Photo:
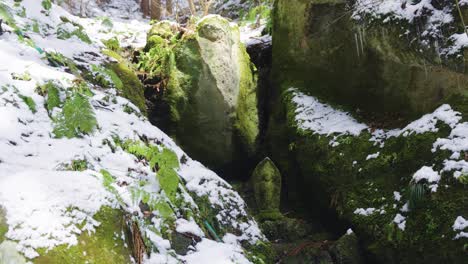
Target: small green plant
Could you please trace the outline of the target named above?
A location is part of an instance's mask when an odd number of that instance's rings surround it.
[[[33,80],[32,79],[30,74],[28,73],[30,72],[25,72],[21,74],[16,73],[12,73],[11,75],[14,80],[29,81]]]
[[[50,0],[43,0],[41,3],[42,7],[46,10],[50,10],[52,8],[52,4]]]
[[[59,115],[55,120],[55,127],[53,131],[57,138],[61,138],[65,137],[70,138],[77,137],[81,136],[85,134],[89,134],[93,132],[97,125],[97,121],[95,117],[93,109],[86,96],[80,93],[73,91],[70,97],[65,101],[62,112]]]
[[[466,185],[468,184],[468,174],[461,174],[463,175],[459,176],[458,181],[463,184]]]
[[[116,52],[120,51],[120,43],[116,36],[107,40],[102,40],[102,42],[106,47],[108,49]]]
[[[113,28],[113,23],[109,17],[104,17],[102,20],[101,25],[105,27],[110,30],[111,29]]]
[[[80,25],[75,23],[67,22],[66,23],[62,23],[58,25],[57,32],[57,38],[64,40],[69,39],[74,36],[75,36],[82,41],[86,43],[91,44],[92,42],[88,35],[85,33],[84,28]],[[69,30],[72,26],[73,30]]]
[[[83,171],[88,169],[88,163],[86,159],[81,159],[77,160],[73,160],[70,165],[69,168],[69,170],[76,171]]]
[[[425,197],[426,193],[426,188],[425,184],[421,183],[411,183],[409,187],[409,204],[408,204],[410,209],[415,209],[419,206],[420,206]]]
[[[28,107],[32,113],[36,113],[37,112],[36,105],[35,101],[31,98],[32,97],[20,95],[19,97],[23,100]]]

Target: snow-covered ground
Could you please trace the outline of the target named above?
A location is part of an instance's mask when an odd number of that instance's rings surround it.
[[[135,190],[148,195],[154,200],[168,200],[149,164],[112,143],[115,139],[140,141],[144,137],[150,144],[172,150],[182,162],[176,174],[181,179],[177,195],[196,213],[195,197],[207,197],[213,208],[217,209],[219,222],[240,231],[237,235],[227,233],[220,242],[210,240],[192,217],[185,219],[181,214],[176,213],[177,230],[199,236],[203,239],[185,256],[179,256],[169,247],[171,242],[149,230],[161,227],[161,213],[155,210],[150,226],[140,227],[156,248],[146,261],[150,263],[175,263],[182,261],[189,263],[249,263],[239,242],[247,239],[251,244],[263,238],[256,223],[247,215],[244,202],[229,184],[199,163],[191,159],[166,135],[140,114],[138,109],[126,99],[119,96],[116,89],[89,85],[92,95],[88,98],[98,125],[94,132],[74,138],[57,138],[54,128],[56,124],[52,118],[64,110],[55,107],[51,114],[46,107],[47,97],[38,93],[38,87],[50,81],[64,88],[59,94],[63,98],[76,83],[79,76],[67,72],[66,67],[52,67],[45,57],[47,52],[57,52],[85,67],[102,64],[111,60],[100,52],[103,47],[101,40],[117,37],[123,46],[141,47],[145,44],[146,32],[150,27],[145,20],[112,18],[120,12],[105,13],[108,17],[105,24],[102,18],[78,18],[53,4],[50,10],[45,10],[38,0],[24,0],[15,6],[14,0],[1,1],[6,5],[14,20],[14,24],[2,26],[9,31],[0,36],[0,206],[6,210],[6,217],[9,228],[4,246],[0,245],[0,256],[7,253],[1,251],[13,242],[17,250],[28,259],[34,260],[41,248],[51,249],[61,244],[76,245],[81,232],[94,232],[100,223],[92,218],[105,205],[120,209],[139,218],[144,217],[139,205],[142,197],[135,194]],[[67,39],[58,39],[56,28],[64,21],[64,17],[83,26],[92,43],[87,43],[75,36]],[[70,171],[66,169],[74,160],[85,160],[88,168],[83,171]],[[110,186],[104,186],[103,169],[114,177]]]

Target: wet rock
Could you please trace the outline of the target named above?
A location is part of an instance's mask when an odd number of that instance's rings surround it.
[[[363,261],[360,250],[358,240],[355,234],[351,233],[352,234],[347,234],[343,236],[330,248],[330,252],[335,264],[358,264],[363,263]]]

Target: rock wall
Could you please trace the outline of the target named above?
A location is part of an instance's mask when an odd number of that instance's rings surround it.
[[[300,0],[292,1],[278,0],[275,4],[274,16],[273,51],[274,75],[281,87],[297,87],[306,92],[327,100],[333,103],[342,105],[353,111],[358,110],[365,119],[384,119],[388,116],[409,120],[434,109],[445,99],[451,95],[463,92],[468,83],[463,60],[442,60],[432,48],[426,48],[422,54],[421,48],[411,35],[405,35],[405,27],[412,27],[403,22],[388,24],[377,21],[358,21],[353,18],[352,1],[338,0],[316,0],[312,1]]]
[[[436,146],[437,139],[453,137],[457,126],[463,126],[467,116],[466,97],[468,82],[463,59],[448,58],[444,60],[431,50],[420,51],[421,47],[402,36],[405,25],[351,19],[353,1],[329,0],[276,0],[274,9],[273,42],[273,107],[267,135],[271,157],[283,175],[284,200],[301,208],[330,224],[332,218],[353,228],[365,249],[366,256],[371,263],[462,263],[466,250],[466,239],[458,238],[453,226],[455,219],[468,213],[463,201],[464,180],[454,176],[453,169],[444,169],[445,164],[452,162],[464,162],[464,156],[452,156],[451,152]],[[425,166],[431,166],[442,177],[438,186],[447,186],[433,190],[433,182],[414,180],[414,174]],[[446,102],[456,113],[458,125],[436,118],[437,111],[432,115],[420,116],[432,112]],[[426,124],[433,121],[434,129],[411,130]],[[399,134],[380,128],[403,127]],[[348,122],[352,115],[360,121]]]

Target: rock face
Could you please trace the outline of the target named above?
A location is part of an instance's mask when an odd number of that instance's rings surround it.
[[[318,0],[314,1],[297,0],[291,1],[277,0],[275,4],[273,34],[273,59],[274,105],[268,129],[268,141],[272,159],[284,175],[285,197],[290,203],[303,202],[308,211],[324,215],[331,207],[335,218],[351,224],[371,261],[378,263],[462,263],[466,255],[463,239],[452,239],[458,235],[452,226],[456,218],[468,214],[466,206],[460,206],[465,186],[459,177],[454,177],[455,168],[447,168],[445,164],[466,161],[450,148],[440,147],[440,139],[453,139],[460,127],[465,126],[468,114],[466,92],[468,76],[455,60],[449,60],[442,65],[438,57],[429,51],[416,52],[417,47],[401,36],[401,26],[383,25],[378,21],[357,23],[345,14],[352,14],[346,8],[347,1]],[[436,189],[433,182],[424,181],[417,187],[413,175],[424,166],[433,166],[434,171],[441,172],[439,186],[450,186]],[[400,126],[400,132],[391,135],[385,130],[374,131],[381,126]],[[416,195],[423,200],[418,208],[407,209]],[[345,120],[352,115],[358,117],[361,122]],[[445,115],[454,116],[455,122],[444,119]],[[418,129],[426,126],[432,122],[434,129]],[[441,118],[437,117],[440,112],[445,112]],[[425,192],[413,192],[423,188]],[[335,108],[348,110],[344,112]]]
[[[172,123],[169,128],[183,147],[193,156],[213,167],[220,167],[231,161],[237,152],[252,154],[255,149],[256,140],[259,133],[255,69],[240,39],[238,26],[218,16],[208,16],[199,21],[194,32],[187,32],[177,40],[176,44],[168,44],[167,40],[179,33],[176,25],[165,22],[158,23],[153,28],[148,37],[148,44],[146,48],[150,56],[155,49],[168,48],[170,60],[169,72],[155,75],[168,75],[163,78],[167,84],[167,90],[162,100],[167,103]],[[148,69],[152,59],[150,57],[144,68]],[[241,145],[240,149],[235,145]],[[153,57],[153,61],[158,59]]]
[[[468,84],[468,77],[465,73],[464,62],[442,62],[438,54],[432,50],[421,53],[421,47],[408,40],[416,36],[404,36],[405,30],[391,24],[381,24],[377,21],[370,22],[353,20],[348,5],[350,1],[340,0],[315,0],[311,1],[301,0],[277,0],[274,12],[273,55],[274,75],[277,82],[284,87],[295,87],[331,102],[340,104],[353,110],[360,109],[364,116],[384,116],[389,115],[408,120],[432,110],[442,101],[451,95],[461,93]],[[451,68],[442,65],[449,63]]]
[[[281,215],[279,211],[280,206],[281,188],[281,174],[278,169],[275,165],[269,158],[265,158],[264,160],[259,163],[253,172],[252,177],[252,181],[256,204],[262,218],[276,218]]]

